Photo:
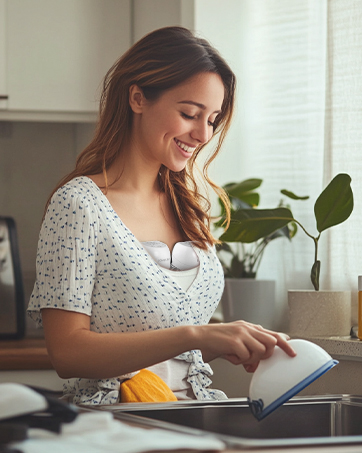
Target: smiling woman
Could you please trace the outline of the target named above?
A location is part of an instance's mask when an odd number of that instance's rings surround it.
[[[132,134],[133,138],[129,152],[133,158],[137,152],[143,154],[143,159],[147,159],[150,172],[153,164],[156,174],[159,170],[160,164],[174,172],[181,172],[197,148],[201,147],[210,140],[214,132],[213,126],[218,114],[220,114],[225,92],[221,77],[216,73],[205,72],[194,76],[173,88],[166,91],[155,101],[150,101],[145,98],[141,89],[136,85],[130,87],[130,105],[134,114],[132,126]],[[186,100],[190,98],[195,101]],[[130,160],[129,155],[126,162]]]
[[[210,231],[210,204],[200,193],[193,174],[195,161],[205,144],[216,134],[219,142],[204,169],[204,178],[225,201],[225,193],[208,179],[207,167],[218,153],[231,121],[235,90],[235,76],[216,50],[184,28],[169,27],[152,32],[143,38],[115,63],[105,78],[98,126],[93,140],[78,158],[75,170],[64,178],[49,199],[40,234],[37,259],[37,278],[28,309],[30,315],[39,325],[43,324],[48,351],[55,368],[61,377],[77,379],[68,382],[66,390],[76,404],[116,404],[125,393],[145,401],[163,401],[167,399],[220,399],[226,397],[224,393],[210,388],[212,371],[207,362],[217,357],[223,357],[236,364],[243,364],[249,372],[255,369],[259,360],[270,356],[277,344],[291,356],[293,351],[282,335],[242,321],[221,325],[207,324],[220,300],[224,284],[223,272],[214,247],[216,241]],[[128,378],[127,389],[131,392],[122,392],[122,385]],[[132,377],[142,369],[147,369],[132,381]]]

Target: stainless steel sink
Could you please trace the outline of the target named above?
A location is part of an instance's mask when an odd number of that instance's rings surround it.
[[[341,444],[362,444],[362,397],[347,395],[329,395],[314,397],[295,397],[261,421],[257,421],[251,413],[246,399],[231,399],[226,401],[212,402],[200,402],[196,401],[154,404],[147,403],[131,404],[121,404],[114,406],[103,406],[102,410],[111,410],[116,418],[135,422],[147,426],[165,427],[173,430],[197,434],[211,435],[225,441],[229,447],[267,447],[302,445]]]

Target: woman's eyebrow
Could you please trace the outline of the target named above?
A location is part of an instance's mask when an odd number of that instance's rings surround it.
[[[185,100],[183,101],[179,101],[178,104],[187,104],[196,106],[203,110],[207,109],[206,108],[206,106],[200,103],[198,103],[194,101],[189,100]],[[221,113],[221,110],[217,110],[212,113]]]

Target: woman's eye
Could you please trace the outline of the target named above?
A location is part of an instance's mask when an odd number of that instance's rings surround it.
[[[195,119],[195,116],[191,116],[186,114],[187,113],[181,112],[181,116],[185,118],[185,119],[189,119],[190,120]]]
[[[186,119],[189,120],[193,120],[197,118],[196,114],[195,116],[193,116],[189,115],[183,112],[181,112],[181,116]],[[208,120],[208,124],[209,126],[214,128],[215,126],[215,122],[209,121]]]

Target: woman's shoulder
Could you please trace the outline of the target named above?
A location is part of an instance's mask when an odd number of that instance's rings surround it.
[[[92,179],[86,176],[79,176],[70,180],[56,190],[55,194],[65,194],[69,193],[74,195],[78,193],[78,194],[82,195],[87,193],[91,193],[95,191],[99,191],[99,188]]]
[[[51,199],[47,211],[54,213],[65,210],[68,211],[80,210],[84,209],[93,213],[97,213],[99,209],[99,195],[101,192],[97,185],[89,178],[85,176],[80,176],[75,178],[74,178],[63,185],[56,190]]]
[[[85,176],[80,176],[72,179],[57,189],[53,195],[52,201],[57,200],[63,200],[67,202],[74,200],[94,201],[99,195],[100,190],[96,184],[89,178]]]
[[[56,234],[70,240],[75,237],[84,239],[92,236],[97,237],[100,229],[100,224],[104,218],[101,214],[102,207],[97,199],[97,193],[100,189],[88,177],[76,177],[58,188],[52,197],[48,206],[42,222],[40,237],[40,243],[46,235],[51,235]],[[92,230],[92,235],[89,231]]]

